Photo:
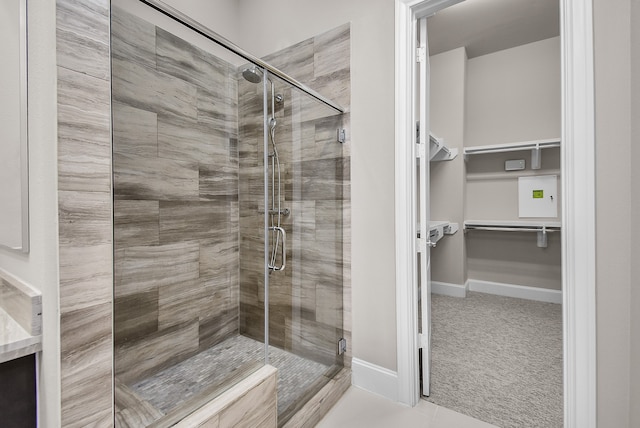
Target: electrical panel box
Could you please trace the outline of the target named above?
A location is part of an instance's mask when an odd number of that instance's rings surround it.
[[[556,218],[558,215],[558,181],[556,175],[546,175],[542,176],[522,177],[518,178],[519,210],[519,218]]]
[[[525,168],[525,161],[524,159],[520,159],[518,160],[509,160],[505,161],[505,171],[511,171],[524,170]]]

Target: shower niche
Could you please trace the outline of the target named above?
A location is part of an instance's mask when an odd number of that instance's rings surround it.
[[[349,257],[347,244],[350,203],[349,143],[339,144],[335,130],[347,127],[349,116],[325,104],[277,76],[277,67],[345,108],[349,105],[349,43],[349,25],[343,26],[301,44],[263,58],[273,70],[248,61],[142,3],[120,1],[112,6],[112,99],[113,123],[114,303],[115,426],[173,426],[268,363],[278,369],[278,426],[283,426],[350,361],[336,351],[339,339],[351,335],[345,330],[343,294],[348,293]],[[314,52],[347,45],[343,63],[314,65]]]

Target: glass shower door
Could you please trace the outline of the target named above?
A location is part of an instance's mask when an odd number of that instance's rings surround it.
[[[269,232],[269,363],[279,368],[278,404],[279,424],[283,424],[313,395],[332,378],[343,365],[344,355],[338,351],[338,342],[343,336],[343,283],[344,249],[343,228],[345,203],[349,200],[349,162],[343,151],[343,145],[337,141],[337,131],[342,128],[342,116],[309,96],[273,77],[273,92],[265,94],[272,102],[276,114],[268,119],[268,194],[271,199],[268,222]]]

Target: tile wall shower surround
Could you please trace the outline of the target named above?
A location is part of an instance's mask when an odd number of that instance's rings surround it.
[[[112,275],[111,188],[109,19],[111,3],[107,0],[56,0],[56,11],[58,146],[60,319],[61,425],[67,427],[108,427],[113,425],[112,380]]]
[[[113,99],[114,131],[113,140],[115,264],[115,360],[116,378],[128,385],[188,358],[238,332],[239,256],[237,73],[236,68],[158,27],[113,7]]]
[[[336,142],[337,128],[346,128],[349,139],[350,71],[350,26],[347,24],[268,56],[265,60],[343,106],[347,112],[339,115],[317,102],[284,85],[276,79],[276,93],[284,94],[284,104],[276,107],[277,128],[275,133],[283,177],[283,207],[291,209],[291,215],[283,218],[283,226],[287,231],[287,266],[286,271],[270,275],[270,344],[329,365],[336,362],[336,344],[339,337],[350,338],[350,182],[350,139],[344,145]],[[260,265],[262,242],[260,225],[263,221],[258,205],[262,197],[262,111],[254,107],[261,98],[261,88],[240,79],[239,86],[240,224],[241,241],[240,252],[240,331],[259,340],[263,335],[263,304],[264,282]],[[350,346],[344,364],[350,366]]]

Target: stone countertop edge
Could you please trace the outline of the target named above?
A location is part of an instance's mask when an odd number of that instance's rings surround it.
[[[27,332],[24,328],[11,317],[7,313],[4,309],[0,307],[0,363],[2,363],[41,351],[42,350],[41,335],[33,336]]]
[[[2,363],[41,351],[42,347],[42,301],[40,292],[9,274],[0,268],[0,363]]]

